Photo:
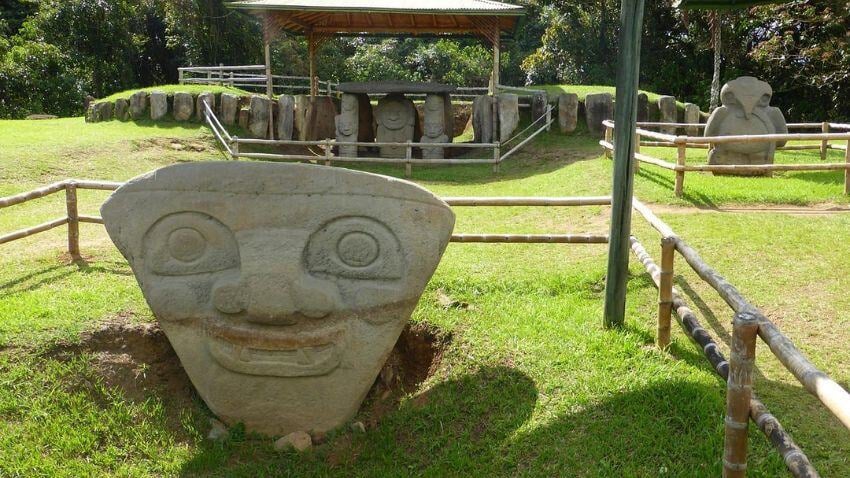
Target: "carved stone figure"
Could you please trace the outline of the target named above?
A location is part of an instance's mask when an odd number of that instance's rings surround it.
[[[395,142],[402,143],[413,141],[415,124],[417,115],[413,102],[399,94],[391,94],[379,100],[375,113],[375,118],[377,125],[376,142]],[[387,158],[404,158],[406,154],[406,146],[380,146],[380,156]]]
[[[579,103],[577,94],[573,93],[561,93],[558,98],[558,122],[561,133],[571,133],[577,128],[578,106]]]
[[[162,120],[168,112],[168,95],[163,91],[152,91],[149,96],[150,106],[150,114],[151,120],[156,121]]]
[[[446,133],[447,127],[445,123],[446,119],[445,110],[445,102],[443,96],[431,94],[426,96],[423,110],[423,135],[420,142],[425,143],[450,143],[450,138]],[[444,147],[422,147],[422,157],[425,159],[443,159],[445,155]]]
[[[610,93],[596,93],[586,95],[585,100],[585,109],[586,121],[589,132],[593,135],[600,137],[604,136],[606,127],[601,123],[605,120],[613,119],[614,109],[613,98]]]
[[[453,229],[454,214],[445,202],[413,183],[372,174],[313,165],[236,162],[204,162],[170,166],[136,178],[114,192],[101,208],[107,231],[132,268],[146,298],[200,396],[221,420],[231,425],[242,421],[249,431],[282,436],[297,431],[326,431],[344,424],[357,412],[438,264]]]
[[[293,140],[295,100],[293,96],[287,95],[280,95],[278,101],[277,128],[277,132],[279,140]]]
[[[187,121],[191,119],[194,112],[194,99],[190,93],[184,92],[178,92],[174,94],[173,105],[173,116],[176,121]]]
[[[340,103],[340,114],[335,116],[336,136],[336,142],[357,142],[359,134],[359,102],[357,96],[350,94],[343,94]],[[339,147],[339,155],[345,157],[356,157],[358,148],[352,145],[343,145]]]
[[[472,140],[476,143],[493,143],[497,132],[492,110],[497,107],[497,100],[492,96],[484,95],[473,98],[472,115],[472,120],[474,135]]]
[[[788,131],[784,116],[778,108],[769,106],[772,95],[772,89],[769,84],[756,78],[745,76],[731,81],[724,85],[721,91],[721,106],[712,113],[707,122],[704,136],[745,135],[784,134]],[[785,142],[775,143],[759,142],[761,143],[716,143],[709,152],[709,164],[773,164],[776,146],[783,146]],[[743,173],[750,175],[759,173]]]
[[[660,96],[657,101],[660,117],[660,122],[669,123],[677,123],[677,102],[675,97],[671,96]],[[677,131],[676,127],[670,126],[664,126],[659,128],[660,132],[667,134],[675,135]]]
[[[504,142],[510,139],[511,135],[516,129],[519,124],[519,110],[518,95],[510,93],[501,93],[497,96],[496,105],[498,112],[499,141]]]

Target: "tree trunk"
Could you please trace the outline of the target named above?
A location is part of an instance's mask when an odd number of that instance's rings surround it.
[[[716,10],[710,14],[711,41],[714,53],[713,70],[713,74],[711,86],[710,111],[712,111],[719,106],[720,92],[721,87],[720,82],[721,56],[721,20],[720,15]]]

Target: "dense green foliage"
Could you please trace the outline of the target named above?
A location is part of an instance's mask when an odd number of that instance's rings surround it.
[[[80,113],[85,95],[100,97],[133,87],[175,82],[180,65],[249,64],[263,61],[259,23],[249,16],[226,8],[223,0],[10,0],[0,6],[0,117],[16,117],[43,112],[65,115]],[[722,81],[744,74],[765,78],[775,87],[775,102],[794,120],[850,119],[850,11],[845,0],[800,0],[780,6],[766,6],[722,13]],[[504,45],[502,60],[502,82],[506,84],[613,84],[615,73],[619,4],[616,0],[517,0],[528,8],[513,40]],[[489,47],[476,39],[451,40],[424,38],[387,39],[341,38],[326,43],[319,51],[318,76],[339,81],[390,79],[438,81],[467,86],[486,86],[492,59]],[[641,86],[708,107],[713,64],[709,22],[705,12],[676,10],[667,2],[647,2],[644,29]],[[276,73],[307,75],[307,46],[302,38],[285,35],[273,44],[273,65]]]

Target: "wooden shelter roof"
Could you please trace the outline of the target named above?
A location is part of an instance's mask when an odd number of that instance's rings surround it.
[[[404,0],[241,0],[229,3],[229,7],[264,16],[277,28],[294,33],[306,35],[313,34],[323,35],[380,34],[480,35],[485,32],[490,35],[498,28],[500,35],[511,34],[516,26],[518,17],[524,15],[524,9],[520,6],[489,0],[430,0],[419,2],[411,2]]]

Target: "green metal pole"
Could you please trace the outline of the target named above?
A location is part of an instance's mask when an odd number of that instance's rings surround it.
[[[615,144],[613,178],[611,226],[605,296],[604,319],[604,327],[616,327],[624,324],[627,280],[628,274],[629,246],[633,190],[633,155],[635,147],[634,139],[637,110],[638,80],[640,65],[640,55],[644,8],[644,0],[621,0],[618,64],[616,82],[616,96],[614,144]]]

